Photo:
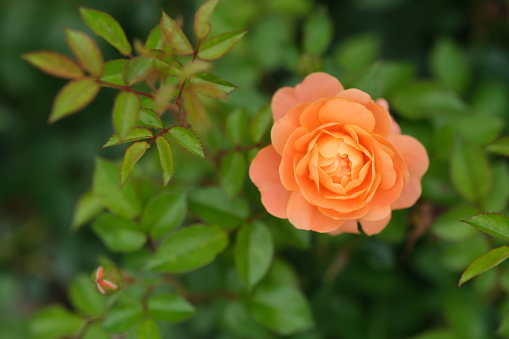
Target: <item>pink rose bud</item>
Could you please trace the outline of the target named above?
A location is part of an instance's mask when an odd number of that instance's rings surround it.
[[[106,295],[116,292],[120,287],[123,281],[121,272],[115,267],[111,265],[105,266],[99,266],[94,274],[94,280],[96,284],[98,290],[101,294]]]

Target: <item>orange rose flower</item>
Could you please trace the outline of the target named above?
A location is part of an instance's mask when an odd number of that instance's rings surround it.
[[[345,90],[337,79],[325,73],[313,73],[306,77],[303,82],[294,88],[284,87],[276,92],[272,100],[272,110],[275,123],[271,132],[272,145],[263,148],[254,159],[250,167],[250,178],[260,191],[262,203],[270,214],[280,218],[286,218],[297,228],[322,232],[345,233],[358,233],[357,221],[367,235],[377,234],[385,228],[391,217],[391,210],[411,207],[421,195],[421,179],[428,167],[429,161],[425,148],[415,138],[400,134],[399,126],[391,119],[386,101],[381,99],[376,102],[367,94],[357,89]]]

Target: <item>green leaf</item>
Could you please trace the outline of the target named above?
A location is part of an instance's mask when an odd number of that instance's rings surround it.
[[[103,59],[101,51],[94,40],[88,35],[80,31],[68,29],[65,29],[66,38],[69,45],[74,54],[81,64],[89,73],[95,77],[99,77],[102,75],[103,65]]]
[[[188,55],[193,54],[194,50],[192,46],[187,38],[177,23],[172,19],[163,11],[160,25],[161,29],[165,37],[174,50],[181,54]]]
[[[463,241],[477,233],[473,228],[469,227],[460,221],[462,219],[477,213],[477,209],[473,206],[460,206],[451,208],[437,218],[435,220],[431,227],[431,232],[441,239],[456,242]]]
[[[351,85],[352,87],[357,88],[369,94],[373,98],[377,98],[381,97],[385,82],[385,79],[383,65],[381,62],[374,62],[369,68],[364,71],[360,77],[356,78]]]
[[[384,81],[383,92],[383,96],[386,97],[393,94],[394,91],[400,88],[408,83],[417,76],[415,76],[416,71],[414,65],[410,62],[384,62],[383,67]]]
[[[146,108],[142,108],[139,117],[138,125],[144,127],[148,128],[161,129],[164,127],[162,122],[159,116],[151,109]]]
[[[74,113],[86,107],[96,96],[100,89],[100,85],[96,83],[93,79],[86,78],[79,80],[73,80],[68,83],[59,91],[54,100],[52,110],[50,115],[49,122],[52,123],[64,117]]]
[[[196,156],[204,159],[205,157],[202,144],[200,140],[196,134],[190,129],[180,126],[175,126],[170,129],[168,133],[185,149]]]
[[[313,320],[310,308],[304,295],[294,285],[280,284],[261,283],[255,290],[251,296],[249,305],[249,309],[254,318],[263,325],[281,335],[289,335],[309,329],[313,326]]]
[[[509,218],[501,214],[491,213],[489,214],[484,214],[476,215],[462,221],[472,226],[481,231],[491,235],[492,236],[500,238],[506,241],[509,241]]]
[[[460,286],[471,279],[478,275],[483,273],[488,270],[498,265],[502,262],[509,257],[509,246],[501,246],[501,247],[494,249],[482,256],[473,261],[467,268],[463,273],[461,277],[458,285]]]
[[[103,329],[101,324],[97,323],[94,324],[90,326],[89,327],[88,325],[81,338],[82,339],[110,339],[110,335]]]
[[[240,108],[229,114],[226,120],[226,133],[230,140],[237,146],[245,144],[246,145],[251,144],[248,135],[249,115],[245,109]]]
[[[473,202],[482,202],[490,192],[492,185],[492,171],[485,152],[477,146],[465,143],[458,139],[451,155],[451,160],[450,170],[452,182],[459,193],[466,199]]]
[[[245,157],[243,153],[238,152],[234,152],[226,155],[221,159],[220,173],[220,178],[221,184],[223,188],[228,195],[232,197],[236,196],[241,190],[243,186],[245,179],[247,171],[247,167]]]
[[[150,73],[154,66],[154,59],[147,57],[142,56],[129,60],[126,64],[123,71],[123,78],[125,82],[130,86],[136,83],[140,82],[145,81],[147,77]]]
[[[111,84],[116,85],[126,86],[128,84],[124,81],[123,72],[124,68],[128,61],[129,60],[123,59],[116,60],[112,60],[105,63],[102,76],[100,80],[103,82]],[[102,86],[109,86],[103,83]]]
[[[324,8],[321,8],[308,16],[304,25],[303,32],[303,42],[304,50],[310,53],[320,55],[324,53],[330,44],[332,39],[334,30],[333,23]]]
[[[163,49],[165,42],[164,37],[161,30],[161,26],[158,25],[150,32],[145,44],[145,48],[148,50],[159,49]]]
[[[186,215],[187,205],[186,196],[183,194],[177,194],[163,193],[163,194],[156,196],[149,201],[143,212],[141,219],[141,225],[143,229],[149,232],[154,239],[160,239],[181,225]]]
[[[208,0],[199,8],[195,15],[194,28],[197,38],[200,40],[204,39],[210,32],[211,28],[209,21],[212,14],[219,0]]]
[[[107,313],[103,323],[103,327],[110,333],[121,333],[126,331],[132,328],[138,324],[142,319],[143,315],[143,311],[141,303],[134,303],[128,304],[117,305],[110,309]]]
[[[183,272],[192,270],[205,265],[214,260],[217,254],[224,250],[228,243],[228,238],[225,232],[220,228],[216,226],[209,226],[198,225],[188,227],[177,232],[161,243],[154,256],[148,261],[147,268],[154,271],[171,272]]]
[[[430,60],[430,64],[432,72],[439,80],[450,88],[458,92],[462,92],[465,89],[469,82],[470,74],[470,68],[468,64],[464,53],[458,45],[453,40],[444,38],[438,40],[431,51]]]
[[[112,212],[126,218],[130,219],[140,215],[141,208],[141,203],[135,191],[132,183],[128,181],[121,190],[120,182],[119,166],[113,163],[97,157],[93,182],[93,190],[97,197],[101,200],[102,204]]]
[[[113,214],[102,214],[92,225],[92,229],[110,250],[114,252],[130,252],[138,250],[142,248],[146,241],[146,237],[136,222]]]
[[[71,336],[77,333],[84,324],[84,320],[60,306],[50,306],[37,313],[32,320],[30,324],[31,333],[34,339],[54,339]]]
[[[507,162],[501,162],[496,164],[493,168],[493,182],[496,183],[493,187],[489,195],[485,200],[483,206],[484,210],[494,212],[504,212],[508,206],[509,200],[509,167]]]
[[[505,136],[487,145],[486,146],[486,150],[490,151],[489,152],[509,157],[509,136]]]
[[[242,38],[247,32],[245,31],[237,31],[233,32],[229,32],[217,35],[210,38],[200,45],[198,51],[198,57],[203,60],[215,60],[220,58],[230,51]]]
[[[263,339],[273,339],[274,337],[268,331],[255,321],[249,313],[245,302],[236,300],[234,301],[230,301],[225,305],[224,318],[224,322],[227,330],[233,334],[236,338]]]
[[[156,142],[159,154],[160,161],[163,172],[163,182],[165,187],[168,184],[172,177],[174,172],[173,157],[171,147],[169,143],[166,138],[162,137],[157,137]]]
[[[113,117],[113,124],[116,132],[121,139],[125,139],[131,132],[135,127],[138,121],[139,114],[141,107],[139,97],[135,93],[122,91],[116,96],[113,111],[112,113]]]
[[[162,338],[161,335],[158,325],[155,321],[148,319],[147,319],[140,324],[137,330],[137,337],[140,339],[158,339]]]
[[[235,262],[238,272],[246,287],[251,289],[264,277],[268,270],[272,261],[274,251],[272,238],[271,234],[265,225],[260,222],[255,222],[243,226],[239,231],[236,238],[235,251]]]
[[[160,294],[151,296],[148,302],[148,312],[151,318],[159,321],[163,321],[171,323],[179,322],[188,318],[196,312],[195,308],[185,299],[178,295],[174,294]]]
[[[105,145],[101,147],[104,148],[125,143],[144,139],[148,139],[153,137],[153,135],[152,131],[146,128],[134,128],[124,139],[120,139],[118,135],[116,134],[112,135]],[[140,120],[141,118],[142,112],[141,114],[140,112]]]
[[[76,205],[73,216],[73,220],[71,230],[76,230],[80,227],[89,222],[95,217],[98,216],[103,209],[103,206],[100,200],[94,193],[92,190],[90,190],[82,195],[79,199]]]
[[[222,79],[216,75],[212,73],[202,72],[195,75],[191,78],[191,83],[196,91],[200,94],[210,97],[222,97],[230,93],[238,87]]]
[[[71,79],[79,79],[85,75],[79,65],[73,60],[67,56],[56,52],[43,50],[43,51],[30,52],[22,55],[23,59],[47,74],[60,78]]]
[[[81,7],[80,12],[82,18],[86,25],[99,36],[103,38],[110,44],[118,50],[122,55],[129,56],[132,51],[131,47],[122,28],[118,22],[108,14],[100,11]]]
[[[456,117],[450,122],[451,128],[464,138],[463,139],[468,141],[478,146],[482,146],[496,139],[502,130],[504,125],[503,121],[500,117],[492,116],[487,116],[484,114],[469,115],[466,116]]]
[[[73,279],[69,289],[69,295],[72,305],[83,315],[95,317],[104,314],[106,310],[106,298],[98,292],[95,285],[92,281],[90,277],[84,274],[80,274]]]
[[[150,148],[150,144],[145,141],[139,141],[132,144],[126,149],[120,171],[121,185],[123,185],[127,179],[130,173],[134,166],[141,158],[145,153],[148,148]]]
[[[266,132],[271,125],[272,121],[272,113],[270,105],[266,105],[255,114],[249,127],[249,131],[253,142],[257,143],[261,141]]]
[[[336,58],[339,65],[341,67],[349,72],[357,71],[372,64],[377,59],[380,54],[381,44],[380,38],[376,35],[369,33],[367,34],[357,35],[349,39],[337,47]]]

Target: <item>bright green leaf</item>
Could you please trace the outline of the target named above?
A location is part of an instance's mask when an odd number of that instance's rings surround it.
[[[246,176],[247,170],[247,166],[244,154],[240,152],[233,152],[224,156],[221,160],[220,173],[220,178],[221,184],[223,188],[228,195],[232,197],[236,196],[241,190]]]
[[[239,274],[247,288],[251,289],[262,279],[267,272],[272,262],[273,254],[273,243],[271,234],[265,225],[259,222],[253,222],[255,223],[244,225],[237,234],[235,249],[235,263]]]
[[[141,303],[134,303],[130,304],[125,304],[117,305],[110,309],[107,313],[103,323],[103,327],[110,333],[121,333],[126,331],[132,328],[138,324],[142,319],[143,315],[143,311]]]
[[[228,243],[228,238],[225,232],[220,228],[216,226],[209,226],[197,225],[185,228],[175,233],[170,237],[161,243],[153,257],[149,260],[147,265],[150,270],[166,272],[183,272],[192,270],[205,265],[212,261],[220,252],[224,250]]]
[[[188,318],[195,313],[195,308],[187,300],[176,294],[160,294],[151,296],[148,302],[148,312],[151,318],[159,321],[163,321],[171,323],[179,322]]]
[[[108,86],[107,84],[126,86],[127,85],[124,80],[123,71],[126,64],[127,64],[128,60],[124,59],[119,59],[117,60],[112,60],[105,63],[102,76],[100,80],[103,82],[102,86]]]
[[[51,306],[38,312],[33,318],[30,324],[31,333],[34,339],[55,339],[72,336],[77,333],[84,324],[84,320],[60,306]]]
[[[303,40],[304,50],[311,53],[319,55],[323,54],[331,43],[334,29],[333,23],[324,8],[321,8],[308,16],[303,29]]]
[[[196,35],[200,40],[204,39],[210,32],[211,28],[209,21],[213,11],[219,1],[220,0],[208,0],[199,8],[195,15],[194,28]]]
[[[450,88],[458,92],[462,92],[468,84],[470,76],[470,68],[466,59],[465,54],[457,44],[453,40],[444,38],[437,41],[431,52],[430,59],[430,64],[432,72],[439,80]]]
[[[472,226],[481,231],[509,242],[509,218],[501,214],[491,213],[489,214],[482,214],[473,216],[467,219],[462,221]]]
[[[169,143],[166,138],[162,137],[158,137],[156,140],[156,144],[158,149],[160,161],[163,172],[163,182],[165,187],[171,179],[174,171],[173,158],[171,147]]]
[[[194,89],[200,94],[210,97],[222,97],[230,93],[238,87],[222,79],[213,73],[203,72],[200,73],[196,74],[191,78],[191,83]]]
[[[242,38],[246,33],[246,31],[237,31],[235,32],[229,32],[217,35],[212,37],[208,39],[203,43],[199,46],[198,57],[203,60],[212,60],[219,59],[231,50]]]
[[[163,194],[156,196],[149,201],[143,212],[141,219],[141,225],[143,229],[150,232],[151,236],[155,239],[160,239],[181,225],[186,215],[187,205],[186,196],[183,194],[177,194],[163,193]]]
[[[161,26],[158,25],[151,31],[147,39],[145,44],[145,48],[148,50],[159,49],[163,49],[165,42],[164,37],[161,30]]]
[[[110,339],[110,335],[104,330],[101,324],[97,323],[94,324],[90,326],[89,327],[88,325],[81,338],[82,339]]]
[[[140,339],[158,339],[162,338],[161,335],[158,325],[155,321],[148,319],[147,319],[140,324],[137,330],[137,337]]]
[[[123,218],[119,216],[111,214],[104,214],[92,223],[92,229],[110,250],[114,252],[130,252],[138,250],[143,247],[146,241],[146,238],[139,225],[135,222],[131,220]]]
[[[498,137],[503,128],[503,121],[500,117],[492,116],[487,116],[484,114],[478,114],[476,115],[471,115],[456,117],[451,121],[450,127],[460,135],[464,139],[476,145],[481,146],[493,141]]]
[[[343,69],[349,72],[357,71],[372,64],[379,56],[381,44],[380,38],[376,35],[370,34],[363,34],[361,35],[357,35],[351,38],[339,45],[336,54],[337,62]]]
[[[477,146],[463,142],[459,139],[457,139],[451,158],[450,170],[452,182],[459,193],[466,199],[472,202],[482,202],[486,198],[490,191],[492,186],[492,171],[485,152]]]
[[[67,56],[56,52],[43,50],[43,51],[30,52],[22,55],[22,58],[42,71],[53,76],[68,79],[75,79],[82,78],[84,74],[81,68],[76,62]]]
[[[100,89],[100,86],[92,79],[86,78],[79,80],[73,80],[68,83],[59,91],[54,100],[52,110],[50,115],[49,122],[52,123],[62,118],[78,111],[82,109],[90,103],[96,96]]]
[[[148,139],[153,137],[153,135],[152,131],[146,128],[134,128],[124,139],[120,139],[117,134],[112,135],[106,144],[105,144],[101,147],[104,148],[124,143],[131,142],[144,139]],[[142,113],[140,113],[141,117]]]
[[[489,152],[509,157],[509,136],[505,136],[487,145],[486,144],[486,148]]]
[[[177,23],[164,12],[163,11],[160,25],[161,29],[165,37],[169,43],[177,52],[181,54],[188,55],[193,54],[194,50],[188,39],[183,32]]]
[[[141,207],[141,203],[137,195],[132,183],[128,181],[121,189],[120,182],[119,166],[113,163],[97,157],[93,183],[93,190],[97,197],[101,200],[102,204],[112,212],[128,219],[134,218],[140,214]]]
[[[139,117],[138,125],[144,127],[148,128],[161,129],[163,128],[163,124],[159,116],[151,109],[146,108],[142,108]]]
[[[66,39],[71,49],[76,57],[88,72],[95,77],[99,77],[102,75],[103,65],[103,59],[101,51],[94,40],[86,34],[80,31],[68,29],[65,29]]]
[[[180,126],[176,126],[172,128],[168,132],[182,147],[198,157],[205,158],[204,152],[203,151],[203,147],[201,142],[197,135],[190,129]]]
[[[92,220],[94,217],[98,216],[103,209],[103,206],[100,200],[94,193],[92,190],[90,190],[82,195],[79,199],[76,205],[73,216],[73,220],[71,228],[72,230],[76,230],[80,227]]]
[[[501,246],[501,247],[494,249],[482,256],[473,261],[467,268],[462,275],[458,285],[460,286],[476,276],[483,273],[488,270],[498,265],[502,262],[509,257],[509,246]]]
[[[256,143],[260,142],[262,138],[265,134],[268,129],[271,125],[272,121],[272,113],[270,105],[266,105],[255,114],[249,127],[250,137],[251,135],[252,140]]]
[[[118,22],[108,14],[100,11],[81,7],[80,9],[80,13],[83,20],[91,30],[104,39],[121,53],[126,56],[130,55],[132,51],[131,47],[122,28]]]
[[[229,114],[226,120],[226,133],[230,140],[236,145],[249,144],[248,133],[249,119],[249,115],[246,110],[242,109],[238,109],[233,112]]]
[[[128,85],[132,85],[136,83],[144,81],[154,67],[154,59],[147,57],[138,57],[128,61],[123,70],[123,79]]]
[[[138,121],[139,114],[141,107],[139,97],[135,93],[122,91],[116,96],[113,111],[112,113],[113,117],[113,124],[116,132],[121,139],[125,139],[129,135],[136,125]]]
[[[73,279],[69,289],[69,296],[72,304],[81,314],[89,316],[101,316],[106,310],[106,298],[98,292],[96,287],[90,276],[84,274],[80,274]]]
[[[132,144],[126,149],[120,171],[121,185],[123,185],[127,179],[130,173],[134,166],[141,158],[145,153],[148,148],[150,148],[150,144],[145,141],[139,141]]]

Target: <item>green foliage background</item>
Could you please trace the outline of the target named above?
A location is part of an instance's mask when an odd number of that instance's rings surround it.
[[[216,64],[215,72],[239,87],[224,103],[208,103],[212,124],[228,126],[228,115],[241,107],[250,117],[263,108],[278,87],[295,84],[310,71],[323,70],[339,78],[346,87],[359,87],[375,97],[386,97],[404,133],[416,136],[429,150],[431,166],[423,181],[423,201],[409,211],[397,211],[387,229],[373,237],[342,235],[337,237],[293,231],[287,223],[271,219],[268,224],[274,241],[276,259],[268,279],[289,281],[302,290],[309,300],[315,325],[291,338],[491,338],[509,336],[507,293],[509,289],[509,270],[503,264],[458,289],[457,284],[462,271],[474,259],[499,243],[458,221],[479,212],[508,212],[509,174],[507,160],[490,151],[489,144],[508,132],[509,104],[508,1],[419,1],[403,0],[321,1],[301,0],[222,0],[212,18],[213,31],[249,29],[246,37],[233,51]],[[86,110],[49,126],[46,122],[54,95],[64,83],[33,69],[19,55],[36,49],[48,49],[68,54],[62,26],[87,31],[78,14],[79,5],[107,12],[121,23],[130,41],[134,38],[144,39],[159,21],[161,8],[174,17],[183,16],[185,32],[192,32],[192,18],[201,1],[109,1],[3,0],[0,9],[0,338],[28,338],[27,321],[34,313],[51,304],[69,305],[68,287],[85,281],[82,272],[92,272],[108,251],[88,226],[70,233],[73,209],[78,197],[90,187],[95,157],[121,158],[125,146],[99,150],[112,133],[111,108],[115,92],[104,90]],[[279,335],[261,325],[275,321],[253,306],[256,322],[239,301],[221,294],[226,290],[241,291],[241,283],[235,275],[232,250],[220,255],[215,263],[186,276],[185,282],[198,297],[198,313],[183,323],[164,327],[165,334],[179,338],[230,337],[271,338]],[[219,185],[227,169],[218,175],[201,160],[177,154],[175,175],[192,182],[204,180]],[[225,129],[203,134],[206,150],[212,154],[236,141],[244,142],[245,134]],[[286,333],[303,326],[310,319],[300,310],[280,314],[289,327],[278,332]],[[293,289],[272,291],[275,304],[298,298]],[[96,38],[106,59],[116,58],[116,50]],[[243,188],[251,196],[257,192],[247,179]],[[223,183],[224,191],[235,194],[236,187]],[[251,213],[265,213],[258,204]],[[235,119],[243,120],[243,113],[234,113]]]

